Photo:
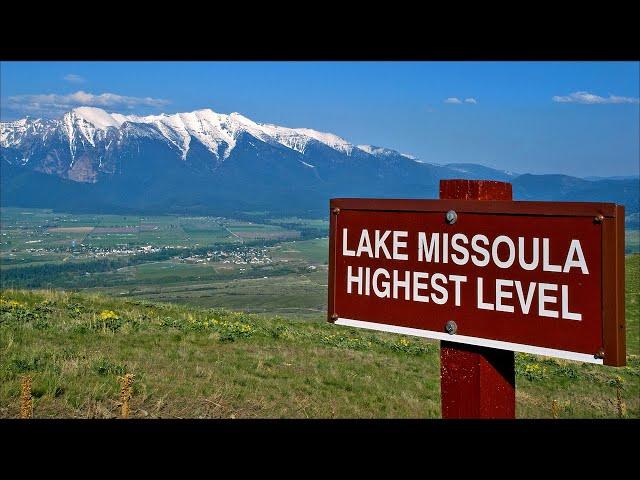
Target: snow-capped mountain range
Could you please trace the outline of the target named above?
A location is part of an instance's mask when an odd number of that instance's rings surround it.
[[[606,181],[590,182],[572,177],[518,175],[473,164],[438,164],[393,150],[370,145],[356,145],[336,135],[305,128],[292,128],[256,122],[238,113],[222,114],[206,109],[183,113],[141,116],[110,113],[98,108],[79,106],[57,119],[26,118],[0,123],[0,165],[2,169],[2,205],[36,206],[72,210],[111,210],[196,212],[225,214],[238,211],[275,210],[303,215],[324,214],[331,196],[360,196],[422,198],[437,197],[439,180],[445,178],[478,178],[512,181],[517,198],[580,200],[583,191],[591,194],[590,200],[626,201],[638,197],[621,183],[610,189]]]
[[[97,149],[97,157],[101,159],[111,150],[134,138],[149,138],[162,142],[178,152],[181,160],[186,160],[193,143],[197,142],[209,151],[215,164],[229,158],[235,147],[239,136],[245,133],[267,144],[282,146],[303,154],[311,142],[318,142],[349,157],[355,149],[370,155],[381,155],[398,154],[394,151],[369,145],[354,145],[334,134],[321,132],[306,128],[290,128],[269,124],[257,123],[238,113],[222,114],[206,109],[183,113],[141,116],[110,113],[96,107],[78,107],[67,113],[60,119],[47,120],[26,118],[11,122],[2,122],[0,128],[0,148],[19,150],[24,155],[10,159],[25,166],[39,150],[32,151],[28,148],[36,138],[43,144],[50,142],[61,142],[68,146],[71,168],[78,157],[90,149]],[[96,177],[76,178],[71,174],[68,178],[78,181],[95,181]],[[415,157],[400,154],[411,160]],[[310,168],[314,165],[301,162]]]

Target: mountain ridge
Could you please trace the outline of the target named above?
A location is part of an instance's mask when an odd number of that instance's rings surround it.
[[[455,178],[502,180],[514,184],[514,199],[594,201],[615,201],[626,206],[629,213],[638,212],[638,181],[605,179],[593,181],[562,175],[521,175],[480,165],[464,163],[438,164],[387,148],[370,145],[356,145],[337,135],[305,128],[292,128],[256,122],[238,113],[220,114],[208,109],[182,113],[141,116],[112,113],[92,107],[78,107],[56,119],[23,119],[0,123],[0,166],[2,173],[2,205],[79,209],[230,214],[238,211],[258,209],[310,216],[325,215],[329,198],[342,196],[437,198],[439,180]]]
[[[355,145],[332,133],[322,132],[307,128],[290,128],[267,123],[257,123],[237,112],[226,114],[219,114],[210,109],[201,109],[188,112],[142,116],[113,113],[94,107],[77,107],[66,113],[59,119],[25,118],[10,122],[0,122],[0,146],[7,148],[19,148],[29,133],[45,137],[50,133],[65,133],[69,144],[72,158],[76,156],[74,150],[77,137],[82,142],[86,141],[93,147],[110,132],[126,129],[126,123],[141,129],[135,132],[140,135],[152,136],[150,131],[144,131],[144,126],[151,126],[169,144],[181,150],[183,161],[187,156],[192,139],[197,140],[218,158],[221,144],[226,144],[224,158],[228,157],[235,146],[237,136],[241,133],[248,133],[258,139],[267,143],[277,143],[303,154],[311,141],[317,141],[350,156],[355,148],[370,155],[392,153],[402,155],[410,160],[416,157],[389,149],[367,145]]]

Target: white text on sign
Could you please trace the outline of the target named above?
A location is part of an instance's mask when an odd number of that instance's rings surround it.
[[[416,255],[417,261],[432,264],[451,264],[463,266],[469,263],[481,268],[491,264],[500,269],[520,268],[525,271],[540,270],[544,272],[590,274],[579,239],[572,239],[562,262],[555,264],[551,262],[551,247],[549,238],[530,238],[501,235],[491,239],[481,233],[476,235],[417,232],[417,251],[411,253],[408,248],[409,233],[405,231],[361,229],[350,241],[348,228],[343,228],[342,233],[342,253],[344,257],[363,257],[401,261],[409,261],[409,255]],[[347,265],[346,293],[427,303],[431,302],[441,305],[451,302],[457,307],[461,306],[463,288],[475,288],[476,309],[489,310],[572,320],[582,320],[582,315],[569,309],[569,286],[561,283],[527,282],[505,278],[496,278],[494,282],[485,282],[481,275],[471,281],[466,275],[457,275],[434,272],[364,267],[354,267]]]

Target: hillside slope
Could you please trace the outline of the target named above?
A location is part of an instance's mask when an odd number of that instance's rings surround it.
[[[118,416],[119,375],[134,373],[131,417],[227,418],[286,417],[334,418],[339,417],[414,417],[439,418],[439,356],[437,343],[409,337],[354,330],[323,323],[270,319],[222,310],[198,309],[181,306],[117,300],[102,296],[49,291],[2,291],[0,303],[0,417],[15,417],[19,415],[20,381],[25,374],[33,377],[34,415],[40,417],[108,418]],[[640,256],[627,256],[628,367],[618,369],[517,354],[517,417],[550,418],[552,400],[557,400],[559,417],[617,417],[616,384],[620,386],[626,417],[640,417],[640,381],[638,287]]]

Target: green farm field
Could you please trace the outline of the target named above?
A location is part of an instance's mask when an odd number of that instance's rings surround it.
[[[235,243],[263,239],[290,239],[299,237],[299,232],[272,223],[278,221],[271,219],[269,223],[261,224],[217,217],[153,216],[87,214],[83,215],[53,212],[49,210],[12,208],[2,207],[0,211],[0,259],[12,258],[28,249],[66,249],[82,244],[88,247],[105,247],[150,245],[158,247],[167,246],[205,246],[214,244]],[[317,224],[316,220],[308,222],[313,225]]]
[[[323,318],[326,301],[326,264],[328,240],[324,238],[297,240],[304,228],[322,233],[328,226],[327,220],[308,220],[296,218],[269,218],[260,223],[215,217],[84,215],[70,215],[41,210],[3,208],[0,248],[0,271],[4,287],[77,289],[92,292],[101,292],[119,297],[171,302],[208,307],[225,307],[252,313],[286,315],[315,320]],[[261,242],[268,244],[256,263],[250,263],[250,245],[261,246]],[[174,249],[169,254],[145,255],[139,249],[149,247]],[[232,256],[209,261],[202,255],[208,251],[226,251]],[[200,255],[196,260],[189,256],[194,252]]]

